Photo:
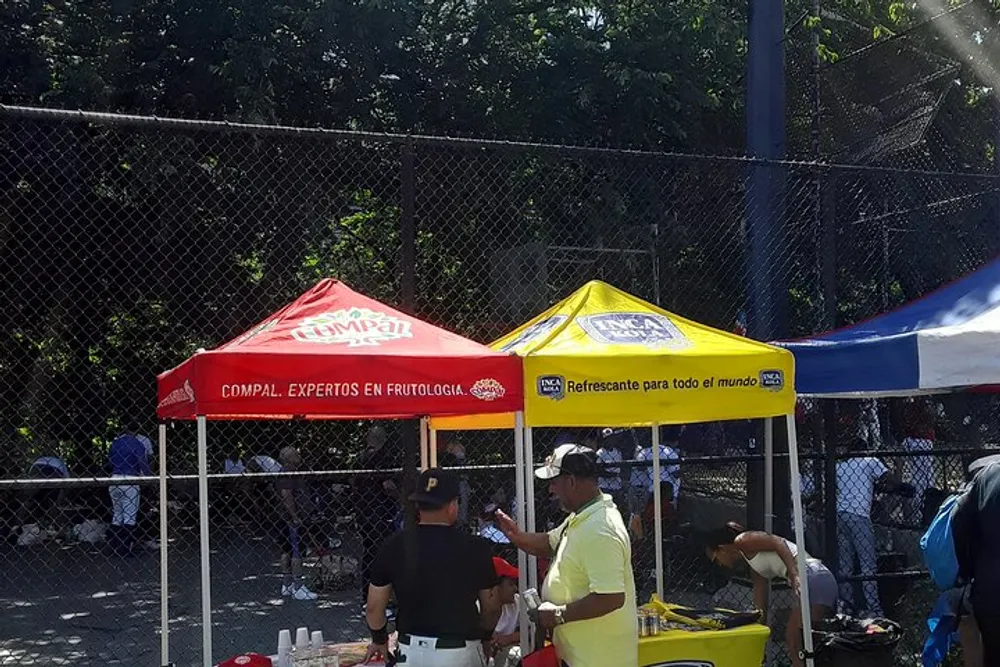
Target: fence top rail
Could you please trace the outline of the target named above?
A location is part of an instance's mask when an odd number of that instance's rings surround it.
[[[379,132],[247,123],[72,110],[0,104],[0,119],[23,119],[77,123],[90,123],[110,126],[168,130],[250,134],[258,136],[309,138],[326,141],[374,142],[412,146],[435,146],[443,148],[459,148],[556,155],[566,157],[616,158],[625,157],[640,159],[727,165],[792,168],[819,173],[834,172],[944,177],[1000,184],[1000,175],[969,172],[947,172],[928,170],[905,170],[866,165],[854,165],[812,161],[774,160],[742,156],[707,155],[623,148],[594,147],[492,139],[480,139],[414,134],[398,134]]]
[[[159,483],[160,479],[156,474],[147,476],[44,478],[0,479],[0,490],[32,488],[56,488],[143,485],[153,485]],[[357,469],[244,473],[208,473],[207,479],[215,481],[225,481],[235,483],[241,480],[272,480],[291,478],[320,479],[331,479],[378,474],[400,474],[403,468],[389,468],[385,469]],[[194,482],[199,479],[199,474],[173,474],[167,473],[166,480],[172,483],[180,481]]]
[[[159,482],[159,476],[152,475],[131,477],[93,477],[0,479],[0,490],[7,490],[31,488],[56,488],[128,485],[152,485]],[[208,473],[207,478],[214,481],[236,482],[240,480],[273,480],[289,478],[322,479],[348,478],[378,474],[402,474],[402,467],[381,469],[347,469],[244,473]],[[868,450],[853,452],[836,452],[833,457],[838,461],[859,457],[905,458],[929,456],[935,458],[952,456],[987,455],[992,451],[976,448],[941,448],[929,452],[898,449]],[[764,461],[764,453],[748,454],[689,456],[662,459],[663,464],[680,466],[744,463],[758,463]],[[480,473],[489,471],[512,470],[516,467],[512,462],[474,465],[448,466],[449,470],[458,473]],[[653,467],[653,460],[626,459],[606,464],[610,468],[620,467],[626,469],[644,469]],[[167,474],[167,479],[171,482],[198,480],[198,474]],[[828,455],[822,452],[802,451],[799,457],[804,460],[825,460]],[[783,452],[777,452],[773,455],[775,460],[786,460],[789,454]],[[539,460],[532,465],[543,466],[544,461]]]

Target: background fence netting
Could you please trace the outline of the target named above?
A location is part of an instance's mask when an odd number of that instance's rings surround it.
[[[104,540],[112,517],[108,447],[131,419],[156,447],[155,376],[197,350],[232,339],[327,275],[473,339],[489,342],[592,278],[604,280],[680,314],[729,331],[771,331],[789,338],[860,320],[933,290],[981,264],[997,252],[998,178],[990,175],[782,162],[63,113],[5,107],[0,109],[0,473],[0,604],[0,665],[152,664],[159,651],[158,483],[152,478],[139,481],[136,554],[122,558]],[[279,629],[308,625],[332,639],[361,639],[366,632],[360,604],[363,575],[374,541],[397,528],[403,423],[384,423],[384,449],[371,453],[374,423],[209,423],[210,506],[215,659],[246,650],[271,651]],[[915,547],[927,503],[960,484],[965,463],[997,440],[997,404],[989,395],[931,398],[917,438],[902,402],[803,402],[799,415],[809,522],[807,548],[841,575],[844,597],[898,617],[908,628],[902,652],[911,660],[923,642],[923,619],[934,598]],[[669,451],[661,478],[670,490],[664,528],[667,595],[680,603],[746,606],[752,598],[746,573],[727,574],[712,565],[693,535],[733,519],[754,528],[764,525],[762,425],[750,422],[691,426],[661,439]],[[195,426],[174,423],[167,438],[171,658],[180,666],[198,662],[200,627]],[[439,461],[463,475],[463,526],[499,540],[487,508],[510,506],[514,484],[513,436],[507,432],[440,433]],[[637,587],[648,596],[655,583],[648,491],[652,486],[647,431],[605,436],[596,430],[570,434],[597,447],[618,448],[622,463],[605,485],[634,516]],[[302,567],[283,568],[281,481],[294,480],[303,499]],[[874,511],[844,523],[838,483],[867,484],[873,471],[855,462],[877,458],[897,484],[879,480]],[[778,440],[774,529],[788,533],[787,460]],[[765,271],[776,296],[763,316],[746,290]],[[535,486],[539,528],[559,519],[544,487]],[[747,222],[764,214],[775,228],[763,253]],[[759,202],[752,184],[761,171],[779,185],[777,199]],[[284,447],[295,447],[303,461],[294,475],[275,468]],[[548,429],[535,434],[535,457],[541,461],[561,434]],[[779,588],[773,610],[779,620],[791,602]],[[784,663],[779,630],[768,660]],[[495,548],[514,562],[517,556],[500,540]],[[849,448],[860,433],[866,445]]]

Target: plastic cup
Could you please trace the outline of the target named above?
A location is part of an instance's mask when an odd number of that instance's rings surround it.
[[[296,631],[295,648],[298,650],[303,651],[309,647],[310,638],[308,628],[304,627],[299,627]]]
[[[311,634],[311,648],[315,650],[323,647],[324,642],[323,635],[321,631],[313,631]]]
[[[290,667],[291,663],[292,643],[290,629],[279,630],[277,656],[278,658],[275,667]]]

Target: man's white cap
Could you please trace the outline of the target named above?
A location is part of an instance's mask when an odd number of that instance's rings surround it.
[[[597,470],[597,457],[594,450],[584,446],[572,443],[559,445],[546,460],[545,465],[536,469],[534,473],[538,479],[547,480],[553,479],[563,473],[573,475],[592,477],[596,476]]]

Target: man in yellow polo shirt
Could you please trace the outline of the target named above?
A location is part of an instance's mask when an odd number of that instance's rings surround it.
[[[570,515],[560,526],[548,533],[524,533],[507,514],[497,511],[497,524],[517,547],[531,554],[551,560],[541,593],[543,603],[539,610],[539,624],[553,631],[553,640],[560,659],[566,667],[636,667],[638,663],[638,639],[637,612],[629,536],[621,516],[610,496],[602,494],[598,486],[600,468],[596,454],[592,449],[571,443],[558,446],[543,466],[535,471],[535,476],[549,482],[550,491]]]

